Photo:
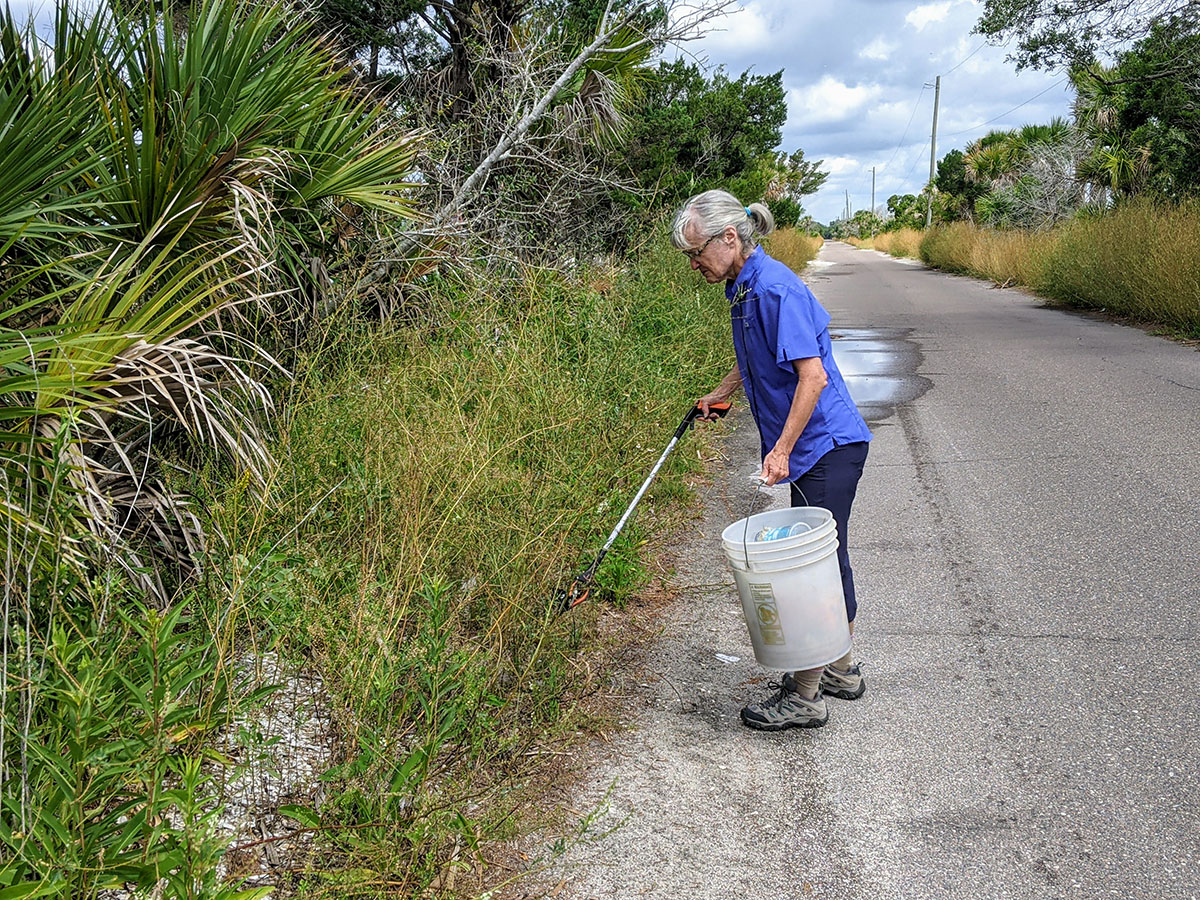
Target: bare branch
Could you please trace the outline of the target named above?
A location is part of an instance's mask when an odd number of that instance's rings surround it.
[[[516,144],[525,140],[533,126],[544,118],[555,100],[586,64],[598,54],[610,48],[613,41],[635,26],[637,20],[649,6],[648,2],[638,3],[613,22],[609,23],[610,2],[595,39],[574,58],[525,114],[520,117],[512,127],[504,132],[492,150],[479,164],[450,200],[433,217],[434,225],[442,225],[452,218],[484,184],[494,168]],[[649,35],[629,46],[633,49],[649,45],[661,46],[668,42],[687,39],[695,34],[703,23],[719,15],[732,5],[735,0],[706,0],[702,3],[673,5],[668,11],[667,21],[659,34]],[[673,20],[673,14],[682,9],[684,14]]]

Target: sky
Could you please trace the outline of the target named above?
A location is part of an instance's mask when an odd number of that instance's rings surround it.
[[[1072,94],[1063,72],[1018,71],[1006,57],[1012,48],[990,46],[972,31],[982,11],[982,3],[969,0],[742,0],[726,15],[707,24],[711,29],[703,38],[682,44],[682,52],[735,77],[748,69],[759,75],[782,70],[789,111],[780,149],[803,149],[807,160],[823,159],[830,176],[819,192],[804,199],[805,209],[822,223],[841,216],[848,190],[853,211],[871,207],[871,166],[876,168],[876,207],[883,206],[891,194],[918,193],[928,180],[935,75],[941,75],[937,159],[994,129],[1009,128],[1069,115]]]

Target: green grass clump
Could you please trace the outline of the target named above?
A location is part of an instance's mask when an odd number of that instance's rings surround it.
[[[582,274],[572,279],[531,270],[501,281],[433,284],[414,326],[339,327],[307,361],[287,402],[275,453],[281,463],[264,506],[236,490],[207,489],[212,514],[236,547],[218,581],[246,600],[245,618],[257,637],[320,669],[333,700],[340,737],[339,764],[329,775],[334,800],[322,811],[338,870],[385,874],[411,891],[424,890],[456,863],[452,850],[495,837],[512,826],[501,786],[530,774],[529,746],[568,725],[588,678],[579,656],[594,647],[594,604],[559,617],[553,594],[596,553],[694,398],[712,387],[729,368],[728,310],[719,288],[707,287],[664,242],[640,250],[633,268]],[[691,436],[665,468],[600,572],[601,600],[626,600],[643,582],[642,545],[670,504],[688,495],[679,476],[697,466]]]

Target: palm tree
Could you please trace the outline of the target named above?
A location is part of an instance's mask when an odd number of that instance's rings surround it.
[[[93,564],[118,565],[146,588],[161,595],[166,587],[140,547],[187,565],[203,547],[204,537],[185,500],[159,479],[155,451],[167,433],[222,451],[254,481],[270,464],[262,426],[271,404],[263,376],[277,365],[236,313],[250,305],[308,288],[316,264],[337,256],[336,227],[348,218],[372,217],[383,228],[416,215],[407,187],[417,139],[398,128],[384,104],[355,93],[320,36],[294,21],[290,6],[216,0],[195,8],[185,31],[166,27],[146,3],[119,14],[60,10],[48,45],[0,11],[0,441],[0,508],[9,527],[8,572],[22,572],[23,592],[51,598],[81,591]]]

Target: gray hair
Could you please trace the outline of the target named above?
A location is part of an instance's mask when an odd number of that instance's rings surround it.
[[[709,190],[688,199],[676,215],[672,228],[671,242],[678,249],[688,249],[691,245],[684,235],[684,231],[690,223],[696,236],[706,238],[721,233],[725,228],[733,226],[737,234],[743,251],[757,246],[756,235],[767,235],[775,229],[773,215],[763,203],[755,203],[745,206],[734,195],[722,190]]]

